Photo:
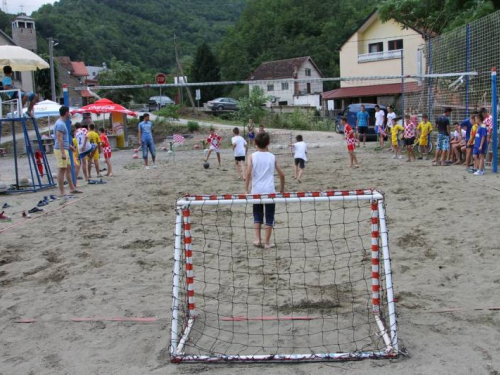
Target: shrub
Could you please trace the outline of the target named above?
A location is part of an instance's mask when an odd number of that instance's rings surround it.
[[[189,132],[194,132],[199,131],[200,127],[199,123],[195,121],[188,121],[187,126]]]

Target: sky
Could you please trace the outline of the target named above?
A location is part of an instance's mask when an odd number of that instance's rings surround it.
[[[22,12],[21,11],[23,5],[23,12],[29,15],[43,5],[49,3],[53,4],[56,0],[7,0],[7,7],[8,13],[15,14]],[[3,11],[5,11],[3,4],[1,0],[0,5]]]

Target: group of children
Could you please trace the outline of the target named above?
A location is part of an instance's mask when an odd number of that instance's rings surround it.
[[[107,172],[106,176],[110,177],[113,176],[111,161],[111,149],[108,138],[105,132],[104,128],[100,128],[98,134],[95,130],[95,124],[86,124],[76,123],[73,140],[73,144],[75,151],[75,174],[78,179],[82,179],[79,175],[82,170],[85,179],[88,183],[92,183],[91,177],[92,171],[92,167],[94,164],[97,177],[101,177],[99,161],[102,153],[107,167]]]
[[[248,135],[248,143],[240,134],[240,129],[237,127],[233,128],[233,136],[231,141],[235,162],[237,177],[241,180],[246,180],[246,156],[248,153],[249,148],[255,141],[257,135],[266,133],[262,124],[260,124],[257,134],[249,132]],[[296,143],[290,144],[294,149],[294,162],[295,166],[293,178],[297,180],[301,184],[307,159],[307,145],[303,140],[302,135],[296,135]],[[210,133],[207,139],[208,150],[206,158],[203,160],[207,163],[213,151],[216,155],[219,167],[221,166],[221,157],[220,150],[222,141],[222,137],[216,133],[215,129],[210,127]],[[258,150],[258,146],[255,143],[255,146]],[[253,123],[250,119],[250,124],[254,124]]]

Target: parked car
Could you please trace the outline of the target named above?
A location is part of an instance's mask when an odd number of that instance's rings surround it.
[[[170,97],[161,95],[163,96],[156,96],[150,97],[148,103],[149,111],[151,111],[160,110],[162,107],[175,104],[175,103]]]
[[[377,136],[375,132],[375,104],[369,103],[357,103],[348,105],[339,115],[336,120],[336,132],[344,134],[344,129],[340,122],[340,117],[346,116],[349,124],[354,128],[356,127],[357,117],[357,113],[361,111],[361,105],[364,105],[366,110],[369,115],[369,123],[367,135],[367,140],[376,140]],[[380,105],[381,110],[387,115],[387,111],[386,106]]]
[[[222,97],[224,98],[217,98],[213,100],[207,102],[207,108],[213,111],[221,112],[222,111],[236,111],[239,109],[238,106],[239,102],[237,100],[230,98],[226,98]]]

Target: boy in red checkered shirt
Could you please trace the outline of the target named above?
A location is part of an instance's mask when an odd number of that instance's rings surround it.
[[[348,124],[347,117],[343,116],[342,118],[341,116],[341,125],[343,125],[344,129],[345,139],[347,144],[347,148],[349,153],[350,159],[350,167],[353,168],[358,168],[359,164],[356,156],[354,152],[356,143],[356,139],[354,131],[352,127]]]
[[[112,170],[111,159],[112,150],[111,149],[108,138],[105,132],[104,128],[100,127],[99,132],[101,140],[102,149],[104,157],[107,167],[107,172],[106,176],[110,177],[113,176]]]
[[[214,127],[210,128],[210,134],[208,138],[207,137],[207,142],[209,147],[209,151],[206,158],[205,162],[207,162],[213,150],[216,153],[219,166],[220,168],[221,164],[220,147],[221,146],[222,138],[222,137],[216,134]]]

